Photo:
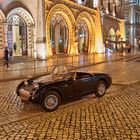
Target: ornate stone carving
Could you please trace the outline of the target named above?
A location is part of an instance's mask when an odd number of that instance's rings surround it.
[[[79,14],[76,20],[76,25],[78,26],[79,23],[83,20],[86,25],[88,29],[89,35],[89,42],[88,53],[92,53],[91,50],[94,50],[90,48],[95,46],[95,25],[94,20],[90,14],[86,12],[83,12]]]
[[[58,5],[53,6],[48,14],[46,24],[47,27],[46,30],[48,36],[47,37],[47,44],[48,52],[49,54],[47,55],[52,55],[52,53],[50,43],[50,25],[51,17],[54,15],[59,15],[63,17],[66,22],[66,23],[68,27],[68,34],[69,40],[68,49],[68,53],[71,53],[73,43],[75,39],[74,28],[73,28],[75,24],[75,19],[73,14],[69,8],[62,4],[56,4]]]

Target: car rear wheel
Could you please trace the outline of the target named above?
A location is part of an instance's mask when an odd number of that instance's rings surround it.
[[[103,81],[99,81],[95,90],[95,94],[97,97],[101,97],[105,94],[106,90],[106,83]]]
[[[45,110],[45,111],[49,112],[53,111],[57,109],[61,101],[60,96],[56,91],[47,91],[47,93],[46,93],[42,102],[42,105]]]

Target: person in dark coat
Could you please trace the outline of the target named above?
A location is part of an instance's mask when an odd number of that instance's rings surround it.
[[[4,53],[4,57],[5,63],[4,61],[4,66],[7,65],[5,66],[9,67],[8,63],[9,61],[8,53],[9,54],[7,47],[6,49],[5,47]]]
[[[17,47],[16,43],[14,41],[13,48],[15,53],[16,53]]]

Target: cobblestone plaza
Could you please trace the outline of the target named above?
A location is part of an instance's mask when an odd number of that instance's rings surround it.
[[[140,140],[140,56],[140,14],[140,0],[0,0],[0,140]],[[17,96],[16,89],[21,81],[31,77],[43,75],[51,73],[52,69],[58,65],[67,65],[72,66],[81,71],[94,73],[108,73],[112,78],[112,84],[103,97],[99,98],[94,95],[94,93],[80,99],[65,103],[60,105],[58,109],[52,112],[45,112],[41,105],[31,103],[25,104],[21,102],[21,98]],[[6,62],[7,67],[4,66]],[[76,80],[74,75],[74,81]]]
[[[111,88],[103,98],[95,98],[94,96],[86,97],[85,99],[64,105],[63,105],[56,111],[52,113],[47,113],[42,110],[40,106],[30,104],[24,106],[16,95],[14,91],[15,85],[17,85],[17,81],[15,81],[14,86],[7,90],[7,85],[13,85],[13,82],[7,82],[2,85],[0,94],[1,98],[1,111],[0,139],[6,140],[21,139],[31,139],[62,140],[74,140],[95,140],[111,140],[120,139],[118,140],[140,139],[140,111],[139,109],[140,105],[139,98],[140,100],[139,88],[140,90],[139,83],[134,84],[130,87],[126,86],[112,86]]]
[[[136,82],[135,83],[136,79],[131,79],[131,77],[139,79],[139,66],[138,55],[137,57],[124,60],[120,62],[111,62],[111,65],[109,67],[109,63],[105,64],[100,64],[95,67],[95,71],[102,70],[114,73],[113,77],[117,76],[113,79],[113,84],[104,97],[100,98],[95,97],[94,94],[86,97],[81,100],[66,104],[60,106],[59,109],[51,113],[48,113],[43,110],[40,105],[30,104],[24,105],[17,96],[15,92],[15,89],[20,80],[5,82],[0,82],[0,103],[1,107],[0,122],[0,139],[5,140],[64,140],[140,140],[140,96],[139,92],[140,86],[140,82]],[[131,72],[124,69],[131,68],[129,67],[133,67]],[[90,65],[90,67],[86,69],[93,69]],[[130,74],[135,71],[136,73]],[[117,82],[117,77],[119,79]],[[116,75],[119,73],[119,76]],[[119,82],[122,80],[123,82]]]

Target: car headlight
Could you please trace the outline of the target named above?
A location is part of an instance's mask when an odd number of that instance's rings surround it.
[[[28,81],[26,79],[24,82],[24,85],[28,85]]]
[[[33,86],[36,90],[39,86],[39,84],[35,82],[34,81]]]

